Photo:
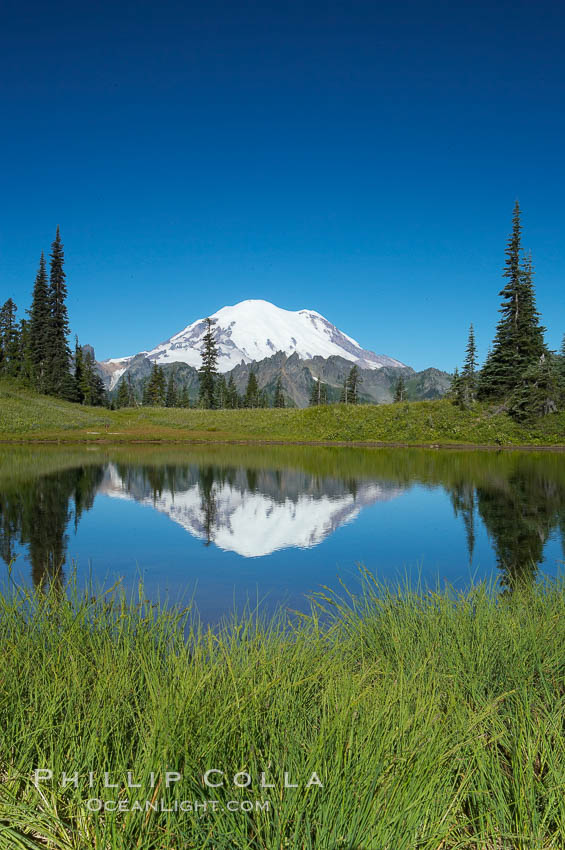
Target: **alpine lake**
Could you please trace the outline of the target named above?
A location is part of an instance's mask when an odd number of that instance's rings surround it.
[[[546,451],[501,451],[230,445],[92,447],[0,447],[0,562],[3,584],[67,583],[72,576],[79,586],[105,589],[119,579],[129,596],[142,591],[148,599],[193,605],[203,623],[216,623],[247,606],[270,612],[281,607],[291,611],[308,611],[310,597],[326,588],[357,590],[363,568],[389,586],[408,585],[432,590],[449,584],[456,592],[484,579],[502,592],[510,590],[520,581],[535,582],[562,572],[565,541],[565,453]]]

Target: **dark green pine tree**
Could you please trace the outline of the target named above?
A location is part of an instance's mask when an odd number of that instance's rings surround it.
[[[84,404],[92,406],[103,406],[106,402],[106,390],[102,379],[97,371],[93,355],[90,350],[81,349],[82,365],[80,381],[77,388],[79,396]]]
[[[128,407],[136,407],[137,405],[136,395],[132,380],[131,374],[128,371],[127,376],[128,398]]]
[[[154,361],[145,394],[146,401],[144,402],[150,406],[163,406],[165,402],[165,378],[163,370]]]
[[[349,383],[347,378],[345,378],[341,391],[340,396],[340,400],[339,398],[340,403],[349,404]]]
[[[312,387],[309,404],[312,406],[327,405],[327,385],[321,381],[319,377],[316,378]],[[344,398],[346,388],[344,386]],[[349,389],[347,389],[347,393],[349,393]]]
[[[178,406],[178,397],[175,382],[174,370],[171,370],[168,381],[165,402],[165,406],[172,408]]]
[[[120,379],[118,386],[118,391],[116,397],[116,406],[118,409],[128,407],[130,407],[130,397],[128,385],[126,381],[123,376]]]
[[[29,313],[30,356],[32,371],[32,381],[34,388],[40,392],[45,392],[47,383],[47,367],[49,346],[50,324],[49,294],[45,258],[42,251],[34,286],[31,307]]]
[[[455,403],[461,408],[466,409],[476,400],[477,394],[477,372],[476,347],[473,324],[471,324],[469,330],[468,341],[466,349],[466,357],[460,374],[457,375],[456,383],[452,385],[452,397]]]
[[[249,374],[244,400],[244,407],[249,408],[256,408],[260,406],[260,397],[259,388],[256,375],[252,368]]]
[[[473,324],[471,324],[469,330],[468,341],[466,351],[466,355],[462,371],[462,377],[469,395],[471,401],[475,399],[477,378],[476,372],[477,368],[477,358],[475,337]]]
[[[549,353],[542,357],[540,361],[534,363],[522,374],[521,379],[510,397],[509,411],[514,418],[520,421],[533,421],[543,416],[556,412],[561,404],[561,390],[558,360],[555,354]]]
[[[33,372],[31,360],[30,332],[29,325],[29,321],[25,319],[21,319],[19,324],[18,335],[18,376],[27,383],[31,383],[32,376]]]
[[[359,386],[362,380],[357,365],[353,365],[349,373],[347,380],[347,404],[359,404]]]
[[[13,300],[9,298],[0,309],[0,374],[14,377],[18,375],[19,369],[19,333],[18,324],[16,319],[17,307]]]
[[[449,398],[456,404],[460,406],[462,405],[463,398],[462,385],[462,379],[458,367],[456,367],[453,374],[447,396]]]
[[[216,380],[215,393],[216,398],[215,401],[215,406],[219,409],[224,409],[228,407],[227,400],[228,402],[228,387],[224,375],[220,375]]]
[[[232,373],[230,375],[227,386],[227,407],[230,409],[236,409],[240,407],[240,400],[235,383],[234,378]]]
[[[208,317],[205,320],[207,324],[207,328],[203,338],[202,357],[202,364],[199,370],[199,403],[202,407],[212,409],[215,404],[215,383],[217,375],[217,369],[218,351],[213,332],[213,327],[214,321]]]
[[[518,333],[518,357],[523,369],[527,369],[534,365],[539,364],[548,353],[544,338],[545,328],[540,323],[540,315],[536,308],[535,290],[533,279],[534,273],[531,252],[527,252],[524,257],[521,266],[520,312],[517,323]]]
[[[47,389],[49,393],[58,396],[68,398],[70,393],[71,385],[73,394],[75,389],[74,380],[70,374],[70,352],[67,340],[69,327],[66,303],[67,290],[64,268],[64,254],[59,227],[57,227],[56,236],[52,246],[50,268],[50,277],[48,294],[49,314],[49,326],[47,350],[48,367],[47,372]]]
[[[394,403],[404,402],[406,394],[406,390],[404,378],[402,374],[400,374],[396,382],[394,392]]]
[[[539,322],[539,315],[536,309],[531,258],[527,256],[523,261],[521,254],[521,215],[519,205],[517,201],[514,208],[512,232],[507,243],[505,268],[503,274],[507,282],[499,294],[502,298],[501,313],[491,351],[479,376],[478,395],[480,399],[503,398],[510,394],[519,384],[525,371],[541,359],[547,352],[543,337],[544,329]]]
[[[91,403],[86,401],[85,400],[85,384],[84,365],[83,354],[81,346],[79,345],[78,336],[75,336],[75,354],[74,356],[75,378],[77,401],[81,403]],[[87,388],[87,392],[89,395],[88,386]]]
[[[565,407],[565,336],[564,334],[559,354],[558,369],[560,389],[560,407]]]
[[[276,382],[274,394],[274,399],[273,406],[276,408],[285,408],[285,400],[283,392],[282,383],[282,378],[280,374],[279,374]]]
[[[185,408],[190,408],[190,399],[189,395],[188,386],[185,384],[182,389],[180,397],[180,407]]]
[[[319,393],[319,389],[320,381],[318,376],[314,381],[312,385],[309,402],[309,406],[317,406],[319,403],[318,397]]]

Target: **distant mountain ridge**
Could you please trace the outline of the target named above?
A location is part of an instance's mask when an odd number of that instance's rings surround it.
[[[271,395],[280,374],[285,395],[290,403],[300,407],[307,406],[314,382],[318,378],[328,385],[328,401],[337,401],[344,381],[354,363],[359,367],[361,377],[360,398],[364,402],[383,403],[392,401],[399,374],[403,374],[407,388],[407,398],[411,400],[442,397],[450,386],[450,375],[435,368],[417,372],[397,359],[365,349],[314,310],[287,311],[265,301],[248,300],[230,307],[222,308],[210,316],[215,322],[215,335],[219,352],[218,369],[228,379],[232,374],[239,393],[244,393],[251,369],[256,373],[259,387]],[[173,369],[179,385],[188,387],[191,397],[195,400],[198,390],[198,369],[201,364],[202,339],[206,329],[206,319],[199,319],[151,350],[145,350],[133,356],[110,359],[97,364],[109,390],[114,392],[122,375],[128,374],[139,388],[149,375],[154,362],[162,366],[167,374]]]

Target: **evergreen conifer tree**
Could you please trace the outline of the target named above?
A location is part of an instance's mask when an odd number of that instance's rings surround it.
[[[233,409],[237,409],[240,405],[240,401],[239,396],[232,373],[230,375],[227,386],[227,404],[228,408]]]
[[[228,387],[224,375],[219,375],[216,381],[215,393],[216,397],[216,407],[220,409],[224,409],[228,407]]]
[[[75,354],[74,358],[75,370],[75,380],[77,392],[77,400],[81,403],[85,403],[85,388],[84,365],[82,349],[79,344],[78,340],[78,336],[75,336]]]
[[[151,406],[163,406],[165,402],[165,397],[166,393],[165,386],[165,377],[162,368],[158,366],[156,362],[153,362],[152,370],[147,384],[144,404]]]
[[[77,351],[75,357],[75,368],[79,365],[78,374],[75,370],[75,400],[79,400],[84,404],[92,406],[103,406],[106,402],[106,392],[103,381],[96,370],[94,358],[90,350],[85,350],[80,347],[77,339]]]
[[[476,389],[476,372],[477,366],[476,347],[473,324],[471,324],[469,330],[468,341],[466,351],[466,356],[462,371],[462,377],[463,377],[472,399],[473,399]]]
[[[136,396],[131,375],[128,371],[127,376],[128,398],[128,406],[133,407],[137,406]]]
[[[9,298],[0,309],[0,373],[9,376],[17,376],[19,369],[19,363],[18,359],[19,351],[19,341],[18,324],[16,318],[17,308],[12,298]]]
[[[190,408],[190,400],[188,388],[186,384],[182,388],[180,400],[180,406],[183,408]]]
[[[476,399],[477,392],[476,351],[476,347],[473,324],[471,324],[469,330],[468,341],[466,349],[466,357],[461,372],[457,377],[456,385],[452,387],[453,391],[453,399],[457,405],[463,408],[468,408]]]
[[[280,374],[279,374],[276,381],[273,406],[276,408],[285,408],[285,402],[282,385],[282,378]]]
[[[200,405],[206,408],[213,408],[215,405],[215,382],[217,375],[217,369],[218,351],[213,332],[213,325],[214,321],[208,317],[205,320],[207,324],[207,329],[203,338],[202,359],[202,364],[199,370],[199,377],[200,381],[199,390],[199,401]]]
[[[349,373],[347,380],[347,399],[346,403],[353,404],[358,404],[359,400],[359,386],[361,382],[361,377],[357,365],[353,365]]]
[[[461,376],[458,367],[456,367],[453,374],[449,390],[447,394],[449,398],[453,400],[454,402],[459,403],[461,399]]]
[[[321,381],[317,376],[312,387],[310,398],[310,406],[327,405],[327,385]],[[347,395],[349,396],[350,391],[348,385],[347,390]],[[345,392],[346,388],[344,387],[343,397],[345,397]]]
[[[166,394],[166,398],[165,403],[166,407],[176,407],[178,404],[178,400],[175,382],[174,374],[174,370],[172,370],[169,377]]]
[[[503,275],[507,282],[499,294],[502,298],[501,314],[492,348],[479,377],[478,394],[481,399],[504,398],[520,384],[525,370],[538,363],[547,352],[543,336],[545,329],[539,324],[539,315],[536,308],[531,257],[521,258],[521,216],[518,201],[514,207],[512,232],[507,243],[505,268]]]
[[[559,354],[559,358],[557,366],[560,388],[560,406],[561,408],[565,407],[565,336],[564,334]]]
[[[29,312],[30,318],[30,357],[32,369],[32,381],[35,388],[40,392],[45,392],[47,381],[46,373],[49,349],[50,319],[48,284],[44,253],[42,252],[34,285],[31,308]]]
[[[309,402],[309,406],[317,406],[319,403],[318,399],[319,385],[319,377],[314,380],[311,390]]]
[[[394,402],[397,403],[405,401],[406,390],[404,378],[402,374],[400,374],[397,380],[395,385],[394,396]]]
[[[21,319],[19,324],[18,335],[18,353],[17,357],[18,363],[18,376],[28,383],[31,382],[33,372],[31,360],[31,353],[30,336],[29,321],[25,319]]]
[[[118,386],[118,390],[116,396],[116,408],[120,409],[122,408],[129,407],[129,395],[127,383],[123,376],[120,379]]]
[[[57,227],[56,236],[52,246],[50,268],[50,277],[48,295],[49,312],[48,359],[47,385],[49,393],[63,397],[68,397],[70,370],[70,352],[67,340],[69,329],[66,301],[67,291],[64,268],[64,254],[59,227]]]
[[[255,373],[252,368],[249,374],[248,381],[244,398],[244,406],[247,408],[256,408],[260,406],[259,388]]]
[[[509,411],[513,417],[520,421],[532,421],[542,416],[557,412],[561,399],[561,391],[557,359],[555,355],[551,353],[543,356],[539,362],[532,363],[530,367],[524,371],[518,384],[510,397]]]

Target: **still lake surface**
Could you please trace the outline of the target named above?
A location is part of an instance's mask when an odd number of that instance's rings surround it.
[[[281,604],[293,609],[308,610],[307,596],[325,585],[338,588],[340,579],[355,590],[361,564],[386,583],[419,578],[429,587],[447,582],[462,590],[477,579],[496,578],[501,586],[512,586],[519,576],[531,580],[562,572],[565,534],[565,454],[554,453],[233,446],[62,448],[0,447],[0,564],[7,582],[9,563],[16,580],[37,584],[52,578],[60,567],[65,578],[75,566],[81,583],[90,576],[105,587],[121,576],[126,589],[134,589],[142,575],[148,598],[193,599],[204,622],[215,622],[249,599],[271,609]]]

